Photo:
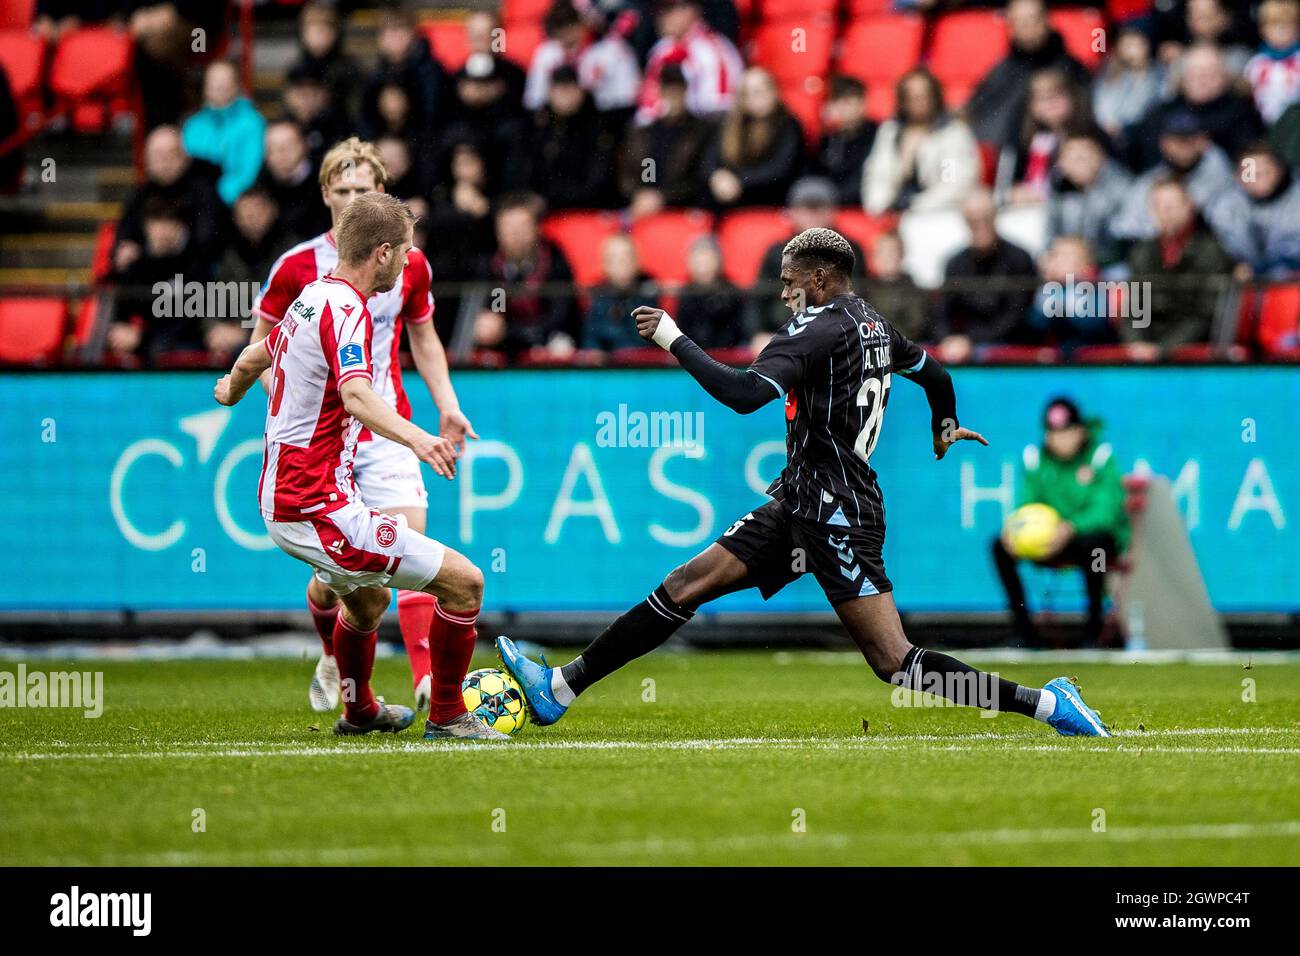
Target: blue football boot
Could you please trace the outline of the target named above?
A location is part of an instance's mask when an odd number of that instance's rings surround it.
[[[555,724],[565,713],[568,707],[557,703],[552,692],[552,677],[553,669],[533,662],[523,655],[508,637],[502,636],[495,639],[499,658],[504,668],[518,683],[522,689],[527,707],[534,722],[541,726]]]
[[[1048,718],[1047,723],[1063,736],[1111,737],[1112,735],[1102,722],[1099,714],[1088,706],[1083,700],[1079,689],[1065,677],[1059,677],[1048,682],[1044,689],[1052,692],[1056,698],[1056,706],[1052,715]]]

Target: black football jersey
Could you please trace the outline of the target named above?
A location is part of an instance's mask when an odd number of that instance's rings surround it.
[[[879,438],[894,372],[907,374],[920,370],[927,354],[893,327],[856,293],[845,293],[825,304],[798,312],[773,337],[750,367],[784,395],[787,427],[787,465],[767,493],[785,503],[794,514],[822,523],[860,527],[884,526],[884,503],[869,460]]]

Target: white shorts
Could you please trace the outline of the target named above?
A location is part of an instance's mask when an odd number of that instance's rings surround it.
[[[295,522],[266,521],[268,532],[275,543],[288,554],[311,565],[315,570],[315,578],[342,596],[362,587],[388,587],[416,591],[423,590],[439,572],[446,554],[444,545],[409,528],[403,515],[391,516],[360,503],[353,503],[322,516]]]
[[[362,500],[370,507],[380,509],[416,508],[423,509],[427,507],[427,494],[422,477],[420,461],[410,449],[399,443],[374,435],[370,440],[358,442],[354,462],[354,478]]]

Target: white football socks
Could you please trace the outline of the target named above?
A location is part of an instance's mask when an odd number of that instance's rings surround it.
[[[565,680],[559,667],[552,668],[551,687],[553,698],[562,706],[567,707],[577,698]]]
[[[1057,701],[1055,693],[1045,688],[1040,691],[1040,697],[1033,717],[1037,720],[1045,722],[1054,714]]]

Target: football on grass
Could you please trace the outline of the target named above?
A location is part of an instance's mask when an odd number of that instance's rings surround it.
[[[488,668],[481,668],[468,673],[462,683],[463,696],[467,709],[481,719],[483,723],[503,733],[513,734],[523,727],[527,720],[527,713],[522,692],[517,682],[504,671]]]

